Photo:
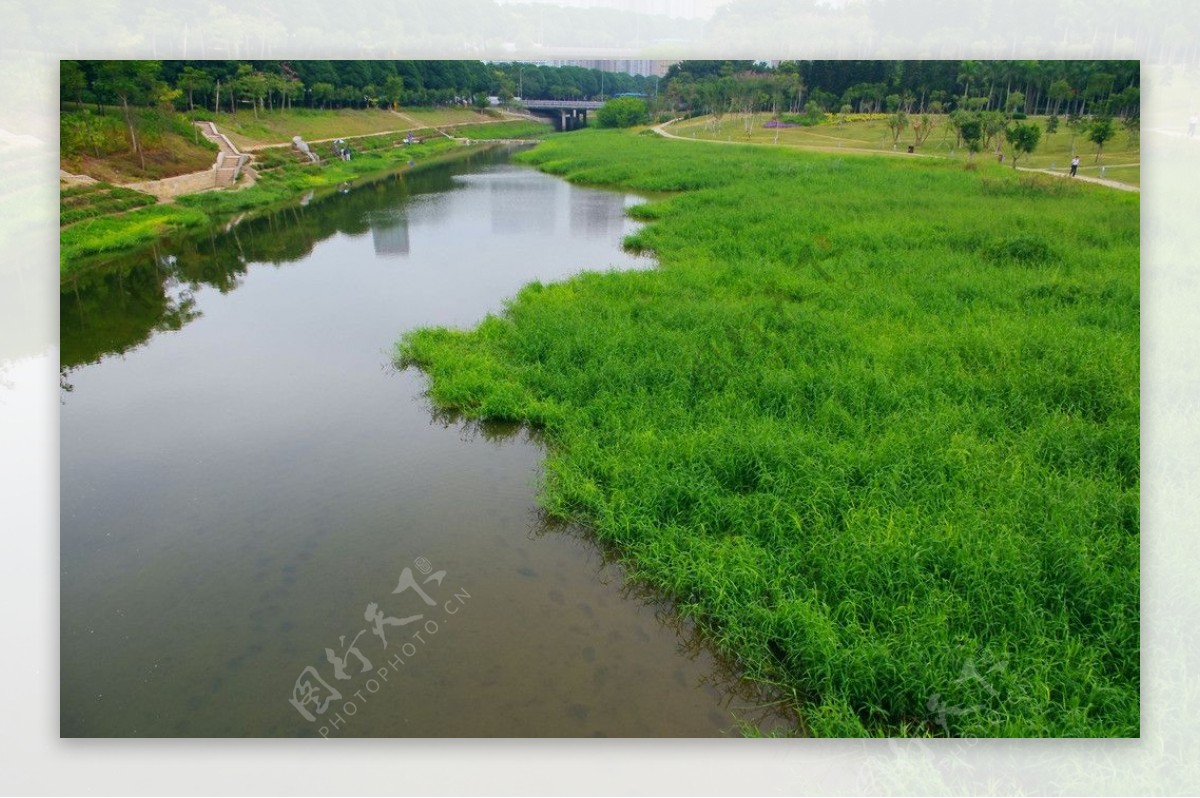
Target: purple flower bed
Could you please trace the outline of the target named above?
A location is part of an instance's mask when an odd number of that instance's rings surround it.
[[[763,128],[789,128],[796,127],[799,126],[793,123],[776,120],[769,120],[763,124]]]

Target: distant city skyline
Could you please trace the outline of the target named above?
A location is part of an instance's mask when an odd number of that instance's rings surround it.
[[[671,65],[679,62],[679,59],[670,60],[662,59],[594,58],[592,59],[514,59],[514,61],[552,67],[572,66],[612,73],[619,73],[635,76],[652,76],[663,77]]]
[[[566,8],[587,9],[605,9],[690,20],[711,18],[717,9],[735,0],[494,0],[499,5],[531,4],[552,5]]]

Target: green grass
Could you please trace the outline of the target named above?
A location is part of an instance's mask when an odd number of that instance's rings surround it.
[[[773,144],[808,149],[835,151],[905,152],[906,147],[914,142],[911,127],[901,134],[894,150],[892,135],[886,124],[887,115],[854,116],[853,121],[838,124],[836,114],[817,126],[775,129],[761,127],[770,117],[767,113],[748,118],[742,115],[726,115],[719,122],[708,116],[685,120],[668,127],[668,132],[681,137],[737,143]],[[1099,163],[1094,162],[1096,147],[1081,133],[1074,134],[1067,128],[1065,117],[1061,117],[1057,133],[1045,135],[1045,117],[1038,116],[1027,119],[1042,128],[1043,134],[1034,152],[1019,159],[1019,166],[1067,173],[1072,153],[1077,152],[1082,158],[1079,175],[1100,177],[1101,166],[1105,168],[1104,178],[1135,185],[1140,183],[1140,142],[1122,129],[1106,144]],[[967,153],[956,141],[944,115],[932,115],[934,123],[933,133],[916,150],[916,154],[967,159]],[[1006,163],[1011,166],[1011,148],[1004,145]],[[977,160],[993,158],[987,152],[976,155]]]
[[[66,277],[84,256],[118,251],[143,245],[171,232],[203,225],[210,222],[210,218],[200,211],[176,205],[157,205],[128,212],[122,215],[88,219],[60,230],[60,273]]]
[[[60,234],[60,275],[65,277],[81,267],[88,256],[136,247],[173,232],[214,223],[227,216],[292,200],[310,190],[329,189],[347,182],[405,167],[411,162],[421,162],[440,156],[470,149],[448,139],[436,138],[408,148],[382,147],[376,151],[360,152],[350,161],[330,160],[314,165],[292,161],[264,172],[254,186],[236,191],[211,191],[181,196],[174,203],[133,210],[117,215],[89,219],[63,228]]]
[[[219,115],[205,114],[205,118],[213,120],[235,145],[242,149],[289,143],[298,134],[308,141],[369,136],[383,133],[449,126],[497,123],[492,116],[469,109],[400,109],[399,114],[386,109],[353,110],[300,109],[268,110],[255,117],[252,111],[242,109],[235,115],[224,113]]]
[[[548,450],[541,501],[549,513],[588,524],[626,559],[634,577],[669,594],[750,677],[781,685],[814,735],[1135,736],[1139,733],[1139,197],[981,163],[970,171],[951,161],[819,154],[760,147],[708,147],[619,132],[586,131],[552,139],[523,156],[532,164],[575,181],[681,193],[633,209],[648,224],[626,243],[659,256],[660,269],[620,273],[586,273],[558,285],[531,285],[473,330],[423,329],[403,337],[396,356],[427,371],[434,403],[476,418],[524,421],[545,428]]]
[[[104,183],[94,183],[61,189],[60,194],[60,226],[65,226],[85,219],[110,215],[157,203],[155,196],[127,188],[117,187]]]
[[[514,139],[538,139],[547,137],[553,130],[552,126],[548,123],[534,122],[523,120],[513,120],[482,124],[465,125],[452,128],[448,132],[457,137],[468,138],[475,140]]]

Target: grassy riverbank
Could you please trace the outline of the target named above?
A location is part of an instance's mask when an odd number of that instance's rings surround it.
[[[477,143],[498,139],[540,139],[552,131],[550,124],[523,119],[511,119],[480,124],[464,124],[449,129],[453,139],[430,127],[413,131],[422,144],[402,146],[403,137],[392,133],[346,138],[355,155],[350,162],[334,158],[326,145],[315,145],[315,151],[326,157],[320,164],[311,164],[290,144],[256,150],[253,164],[259,176],[253,186],[236,190],[208,191],[179,197],[173,204],[153,205],[154,197],[128,189],[100,183],[64,188],[61,193],[60,273],[64,276],[76,268],[81,258],[136,247],[173,232],[216,222],[223,216],[282,202],[313,190],[342,184],[370,174],[391,170],[446,153],[460,146],[465,138]],[[318,122],[326,122],[331,112],[319,116],[310,113]]]
[[[179,197],[174,203],[155,205],[112,216],[86,219],[63,229],[60,234],[60,274],[67,277],[87,256],[133,248],[178,231],[215,223],[225,216],[290,200],[312,190],[336,186],[369,175],[399,168],[459,150],[469,151],[458,142],[443,138],[435,138],[418,145],[400,148],[389,146],[366,152],[360,151],[351,161],[327,160],[319,164],[307,165],[293,162],[263,171],[254,186],[238,190],[210,191]]]
[[[1139,731],[1139,231],[1138,196],[984,164],[970,170],[950,161],[790,152],[766,147],[711,147],[619,132],[587,131],[547,142],[525,156],[530,163],[573,180],[681,194],[634,209],[649,224],[627,243],[658,254],[661,269],[581,276],[561,284],[527,286],[503,313],[468,331],[430,328],[405,336],[397,357],[430,373],[432,400],[473,417],[524,420],[545,427],[549,443],[542,500],[549,512],[589,524],[629,562],[635,575],[672,595],[752,677],[779,684],[796,699],[809,732],[819,735],[1127,736]]]

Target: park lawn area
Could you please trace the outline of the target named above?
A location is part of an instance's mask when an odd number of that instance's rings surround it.
[[[251,111],[240,111],[235,115],[222,114],[215,117],[208,115],[236,146],[243,150],[272,145],[289,144],[296,134],[309,141],[365,136],[391,131],[402,131],[453,124],[476,124],[496,121],[496,118],[468,109],[400,109],[399,114],[387,109],[353,109],[327,110],[302,108],[283,111],[269,110],[260,113],[257,120]]]
[[[718,126],[712,116],[698,117],[669,125],[667,132],[687,138],[788,146],[810,149],[833,150],[856,150],[905,153],[906,147],[914,142],[911,127],[901,134],[894,150],[891,130],[887,127],[885,114],[874,114],[870,118],[838,123],[835,115],[830,121],[810,127],[764,128],[763,124],[771,118],[766,114],[757,114],[748,130],[745,115],[730,114],[724,116]],[[1099,163],[1093,162],[1097,147],[1082,134],[1072,134],[1062,116],[1057,132],[1051,136],[1045,133],[1045,117],[1039,116],[1027,119],[1042,128],[1043,134],[1034,152],[1020,159],[1017,166],[1067,172],[1073,148],[1081,155],[1080,175],[1102,177],[1135,185],[1140,183],[1140,144],[1137,136],[1132,137],[1117,123],[1117,133],[1105,146]],[[961,147],[955,148],[956,140],[945,115],[930,115],[934,121],[933,131],[915,153],[967,160],[968,153]],[[1006,162],[1011,165],[1011,148],[1005,145]],[[992,158],[988,152],[978,153],[975,158]]]
[[[548,449],[540,500],[549,514],[584,523],[627,564],[632,578],[666,593],[749,678],[777,685],[797,708],[804,733],[820,736],[900,735],[1095,737],[1139,735],[1139,195],[980,162],[826,154],[771,147],[703,146],[624,131],[587,130],[554,138],[521,157],[573,181],[674,194],[632,209],[647,225],[627,239],[629,248],[657,254],[658,269],[587,274],[553,285],[532,284],[473,330],[430,328],[409,333],[398,343],[397,362],[427,371],[433,403],[475,418],[525,421],[544,430]]]

